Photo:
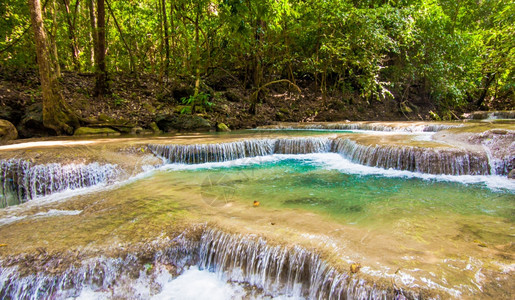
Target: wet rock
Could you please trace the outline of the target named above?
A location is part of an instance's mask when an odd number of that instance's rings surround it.
[[[510,179],[515,179],[515,169],[513,169],[509,172],[508,177]]]
[[[359,271],[361,268],[361,264],[359,263],[353,263],[352,265],[351,263],[350,269],[351,273],[355,273],[359,272]]]
[[[159,129],[165,132],[184,131],[209,131],[211,128],[211,124],[206,120],[201,117],[193,115],[158,115],[156,118],[156,123]]]
[[[103,136],[108,135],[106,136],[120,135],[120,132],[110,128],[98,128],[84,127],[80,127],[75,131],[74,136],[92,136],[99,135]]]
[[[217,126],[217,131],[222,132],[227,132],[231,131],[228,127],[228,126],[223,123],[219,123]]]
[[[14,125],[10,122],[9,121],[0,119],[0,145],[10,140],[16,139],[18,137],[18,133]]]
[[[54,134],[50,129],[46,128],[43,124],[43,115],[42,113],[43,107],[41,103],[37,103],[28,107],[20,122],[17,127],[18,133],[21,138],[36,137],[41,137],[48,136]]]

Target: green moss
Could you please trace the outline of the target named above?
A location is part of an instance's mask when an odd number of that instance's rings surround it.
[[[228,126],[223,123],[219,123],[217,126],[217,131],[223,132],[227,132],[231,131],[228,127]]]
[[[75,131],[74,135],[77,136],[98,135],[120,135],[120,132],[117,131],[110,128],[98,128],[84,127],[80,127]]]

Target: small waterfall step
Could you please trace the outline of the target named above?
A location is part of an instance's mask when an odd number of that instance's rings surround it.
[[[402,170],[432,174],[465,175],[488,175],[493,170],[504,172],[508,168],[492,168],[488,163],[494,161],[488,159],[486,153],[469,151],[447,146],[438,148],[434,147],[423,147],[394,144],[362,144],[352,139],[344,137],[329,138],[325,137],[307,137],[301,138],[254,139],[215,144],[149,144],[148,148],[156,155],[165,159],[170,163],[195,164],[211,162],[221,162],[244,158],[276,154],[302,154],[335,152],[356,163],[379,168]]]
[[[462,127],[464,124],[442,123],[412,122],[317,122],[313,123],[280,123],[276,125],[271,125],[259,127],[257,129],[272,130],[362,130],[373,131],[396,132],[412,133],[417,132],[436,132],[448,129]]]
[[[433,293],[426,288],[417,288],[412,290],[408,287],[398,289],[389,283],[383,284],[350,272],[342,272],[322,259],[319,254],[295,245],[290,246],[270,245],[266,239],[254,236],[227,233],[218,229],[201,226],[179,235],[170,241],[161,241],[151,245],[141,245],[128,252],[112,257],[105,255],[78,253],[58,253],[24,254],[24,258],[14,258],[9,262],[3,260],[0,272],[0,299],[66,299],[80,296],[85,291],[108,291],[110,297],[124,299],[136,299],[149,298],[163,287],[164,282],[160,279],[179,275],[181,270],[193,265],[214,272],[225,280],[253,287],[267,296],[282,296],[311,299],[417,299],[423,294]],[[19,263],[25,259],[42,260],[29,271],[25,270],[27,266]]]
[[[225,143],[213,144],[194,144],[190,145],[174,144],[149,144],[148,148],[156,155],[166,159],[170,163],[177,163],[194,164],[212,162],[220,162],[233,160],[243,158],[269,155],[276,154],[300,154],[330,152],[332,140],[328,138],[318,137],[310,137],[308,138],[288,138],[266,139],[252,139]]]
[[[506,111],[477,111],[463,114],[462,117],[467,120],[497,120],[501,119],[508,120],[514,120],[515,118],[515,110],[508,110]]]
[[[4,207],[8,205],[19,204],[43,196],[66,190],[71,190],[88,187],[100,184],[107,184],[112,182],[119,177],[122,172],[117,165],[109,164],[102,165],[98,163],[82,164],[62,164],[58,163],[42,164],[36,164],[27,160],[17,159],[10,159],[6,160],[0,160],[0,207]]]
[[[486,175],[490,174],[489,162],[487,156],[483,153],[475,153],[453,148],[423,148],[411,146],[368,144],[370,145],[365,145],[344,137],[343,139],[335,139],[333,144],[332,151],[338,153],[352,161],[364,165],[389,169],[404,170],[423,173],[434,174],[463,175]]]

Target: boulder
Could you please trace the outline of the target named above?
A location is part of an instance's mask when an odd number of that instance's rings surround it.
[[[173,115],[168,114],[166,115],[158,115],[156,118],[156,123],[160,130],[167,132],[182,131],[180,132],[189,131],[208,131],[211,129],[211,125],[208,121],[203,118],[199,116],[191,115]]]
[[[10,122],[6,120],[0,119],[0,145],[6,143],[7,141],[17,139],[18,135],[18,133],[14,125]]]
[[[515,179],[515,169],[513,169],[509,172],[508,177],[510,179]]]
[[[17,127],[18,132],[19,136],[23,138],[34,137],[42,137],[51,135],[55,133],[51,130],[47,128],[43,125],[43,115],[42,113],[43,107],[41,103],[35,103],[27,108],[26,111]]]
[[[84,127],[80,127],[75,131],[74,136],[107,136],[120,135],[120,132],[110,128],[101,127],[101,128]]]
[[[217,126],[217,131],[222,132],[227,132],[231,131],[228,127],[228,126],[223,123],[219,123]]]

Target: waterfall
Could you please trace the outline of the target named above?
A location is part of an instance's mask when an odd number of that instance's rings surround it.
[[[338,153],[352,161],[364,165],[389,169],[405,170],[424,173],[435,174],[464,175],[485,175],[490,173],[487,157],[483,154],[475,153],[469,153],[461,150],[447,149],[431,149],[407,146],[402,147],[387,145],[361,145],[349,139],[335,139],[331,150]]]
[[[273,296],[284,295],[297,298],[304,297],[311,299],[402,299],[406,296],[391,287],[383,289],[354,275],[339,271],[322,260],[318,254],[298,246],[290,247],[268,245],[267,241],[262,238],[250,236],[228,234],[215,229],[209,229],[202,236],[200,250],[200,259],[199,266],[214,272],[221,273],[224,278],[230,281],[246,283],[262,289]]]
[[[311,137],[309,138],[294,138],[260,139],[214,144],[178,145],[180,144],[163,145],[153,144],[148,146],[154,154],[166,159],[171,163],[183,163],[192,164],[208,162],[222,162],[241,158],[275,154],[299,154],[335,152],[356,163],[381,168],[403,170],[433,174],[464,175],[485,175],[490,174],[489,160],[484,153],[471,153],[463,150],[447,148],[443,149],[432,149],[408,146],[382,145],[362,145],[347,138],[335,138]]]
[[[116,299],[148,299],[163,283],[157,282],[162,275],[166,278],[178,275],[185,266],[197,264],[198,258],[198,253],[200,234],[204,231],[205,226],[193,226],[172,240],[167,239],[150,242],[137,247],[131,252],[122,252],[116,258],[102,255],[98,256],[98,251],[91,254],[74,251],[51,254],[39,251],[34,254],[23,254],[17,257],[11,257],[7,260],[0,260],[0,299],[68,299],[72,297],[78,297],[84,289],[109,293],[103,298]],[[145,286],[149,286],[150,290],[141,289]]]
[[[335,123],[313,124],[300,124],[283,124],[261,128],[262,129],[301,130],[301,129],[314,130],[365,130],[374,131],[397,132],[435,132],[452,128],[456,128],[464,125],[436,124],[415,124],[407,126],[406,125],[371,123]]]
[[[156,155],[165,158],[171,163],[181,163],[194,164],[210,162],[220,162],[233,160],[248,157],[264,156],[274,154],[297,154],[321,152],[327,152],[330,150],[331,140],[327,138],[282,138],[278,139],[256,139],[216,144],[201,144],[187,145],[173,144],[167,145],[151,144],[147,147]]]
[[[468,113],[463,114],[462,116],[464,119],[481,120],[485,120],[506,119],[515,119],[515,111],[511,110],[513,111],[479,111]]]
[[[490,165],[491,174],[506,175],[513,169],[515,168],[515,132],[503,132],[487,131],[478,136],[480,142],[487,156],[489,165]]]
[[[158,278],[176,276],[189,265],[197,265],[201,268],[214,272],[226,280],[256,287],[266,296],[275,296],[282,295],[312,299],[412,299],[420,297],[419,293],[427,292],[422,288],[412,291],[399,289],[388,283],[379,284],[365,280],[358,275],[340,271],[326,262],[316,253],[298,246],[289,247],[269,245],[265,239],[254,236],[229,234],[217,229],[210,229],[199,225],[191,231],[195,234],[185,232],[171,241],[155,242],[142,246],[133,252],[122,254],[118,257],[100,256],[96,257],[74,252],[50,255],[45,252],[13,258],[9,261],[0,261],[3,267],[0,271],[0,299],[65,299],[78,296],[85,290],[101,291],[111,298],[130,299],[146,299],[160,290],[164,284]],[[22,263],[27,260],[33,262],[29,266]]]
[[[18,159],[11,159],[7,160],[0,160],[0,207],[15,203],[18,204],[41,196],[45,196],[60,191],[76,189],[87,187],[99,184],[108,184],[120,175],[120,169],[115,165],[109,164],[101,165],[97,163],[85,164],[69,164],[63,165],[58,163],[44,164],[37,165],[29,161]]]
[[[291,138],[287,139],[285,138],[275,140],[275,149],[274,153],[279,154],[297,154],[320,153],[329,152],[331,148],[332,140],[328,138]]]

